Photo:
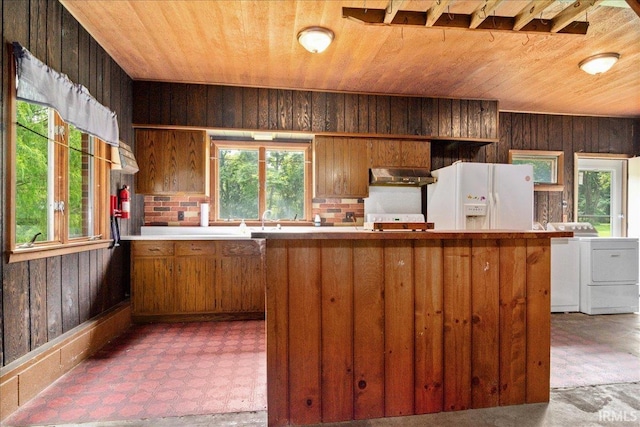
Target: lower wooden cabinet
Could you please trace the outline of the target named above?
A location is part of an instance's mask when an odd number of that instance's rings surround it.
[[[131,241],[131,289],[132,313],[135,321],[156,320],[168,321],[175,320],[204,320],[208,318],[261,318],[265,311],[264,261],[264,242],[259,240],[241,240],[197,241]]]

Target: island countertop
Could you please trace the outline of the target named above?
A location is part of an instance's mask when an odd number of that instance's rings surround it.
[[[237,227],[224,226],[200,227],[190,227],[148,226],[142,228],[141,235],[122,236],[122,240],[219,240],[270,239],[300,240],[305,239],[317,240],[322,239],[378,240],[401,239],[517,239],[539,239],[563,237],[572,237],[572,232],[550,231],[483,230],[439,230],[435,229],[423,231],[397,231],[393,230],[377,231],[366,230],[361,226],[342,226],[324,227],[302,226],[285,226],[281,228],[269,226],[263,230],[259,227],[249,227],[243,232]]]
[[[437,230],[415,231],[373,231],[350,227],[319,227],[302,230],[296,230],[296,226],[284,230],[251,231],[251,238],[283,239],[287,240],[304,239],[336,239],[371,240],[408,239],[412,240],[423,239],[433,240],[438,239],[540,239],[564,237],[573,237],[573,232],[542,231],[490,230]]]

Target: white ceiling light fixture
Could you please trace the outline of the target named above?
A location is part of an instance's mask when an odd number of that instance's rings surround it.
[[[594,75],[603,73],[607,71],[617,62],[620,57],[620,54],[612,52],[604,53],[592,56],[585,59],[579,63],[579,68],[588,73]]]
[[[320,53],[327,49],[333,40],[334,36],[333,31],[323,27],[315,26],[306,28],[299,32],[297,37],[300,44],[307,50],[312,53]]]

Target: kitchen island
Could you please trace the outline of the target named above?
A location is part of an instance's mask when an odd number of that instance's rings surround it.
[[[550,237],[568,237],[571,233],[548,232],[476,231],[371,232],[321,229],[311,233],[292,229],[285,231],[251,232],[251,238],[266,239],[267,396],[269,425],[308,424],[398,416],[549,401],[550,369]]]

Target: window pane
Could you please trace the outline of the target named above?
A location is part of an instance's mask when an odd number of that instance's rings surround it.
[[[304,218],[304,152],[298,151],[274,150],[267,150],[266,155],[266,208],[271,211],[270,218],[283,219]]]
[[[218,190],[219,194],[218,215],[219,219],[259,219],[259,189],[258,166],[259,154],[258,150],[220,149],[219,154],[218,182],[219,186]]]
[[[586,170],[580,170],[578,176],[579,183],[578,194],[578,222],[590,222],[598,231],[599,237],[604,237],[611,236],[611,180],[612,174],[608,171]]]
[[[69,217],[68,234],[69,238],[74,238],[93,235],[91,216],[93,196],[93,157],[89,154],[93,154],[93,138],[77,129],[73,126],[69,125],[69,159],[68,204],[67,208]]]
[[[534,174],[534,182],[546,184],[557,184],[557,158],[539,157],[518,157],[514,156],[512,160],[512,164],[529,164],[533,166]]]
[[[50,109],[25,102],[17,101],[17,119],[16,164],[16,245],[31,241],[37,233],[41,233],[37,241],[49,240],[52,235],[51,222],[49,214],[50,198],[48,182],[49,178],[49,168],[54,163],[50,157],[52,133],[49,125],[52,121],[50,115]]]

